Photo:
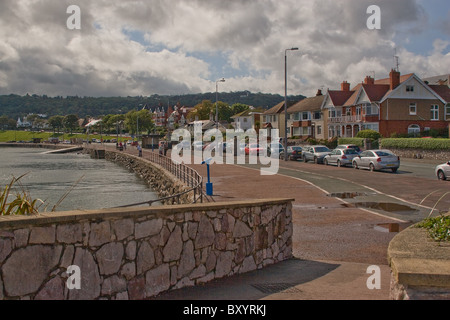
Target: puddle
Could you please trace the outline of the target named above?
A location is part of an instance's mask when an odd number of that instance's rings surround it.
[[[399,214],[410,214],[418,212],[419,210],[413,208],[405,205],[394,203],[386,203],[380,202],[382,203],[372,202],[361,202],[359,203],[353,203],[354,206],[358,208],[368,208],[372,209],[381,210],[387,212]]]
[[[360,196],[366,196],[369,194],[357,192],[343,192],[341,193],[331,193],[327,195],[329,197],[333,197],[343,199],[351,199]]]

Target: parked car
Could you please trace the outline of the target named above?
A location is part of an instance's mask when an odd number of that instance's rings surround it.
[[[271,156],[272,154],[277,152],[280,157],[283,152],[284,155],[284,146],[280,143],[275,143],[272,145],[271,143],[268,147],[268,153],[267,151],[268,156]]]
[[[445,180],[450,178],[450,161],[448,162],[437,166],[435,170],[437,176],[439,180]]]
[[[258,155],[263,153],[264,152],[264,148],[263,148],[258,144],[250,144],[245,147],[245,154],[248,155]]]
[[[337,165],[339,167],[344,166],[348,166],[348,165],[352,166],[352,162],[354,158],[358,156],[359,154],[356,150],[352,148],[347,148],[349,149],[334,149],[329,155],[325,156],[324,160],[324,164],[326,165],[333,164]]]
[[[288,159],[293,161],[297,161],[298,159],[302,159],[302,147],[298,146],[288,146],[287,151]],[[284,159],[284,151],[280,153],[280,159]]]
[[[314,163],[323,163],[323,162],[325,156],[330,154],[331,150],[327,147],[322,145],[314,145],[316,146],[312,146],[304,147],[302,151],[302,156],[303,160],[305,163],[309,161],[314,161]]]
[[[353,159],[353,167],[356,169],[369,169],[370,171],[388,169],[395,173],[400,166],[400,158],[391,151],[387,150],[368,150],[363,152]]]
[[[348,144],[344,145],[339,145],[335,148],[338,149],[354,149],[354,150],[358,152],[356,153],[361,153],[362,151],[359,146],[352,144]]]

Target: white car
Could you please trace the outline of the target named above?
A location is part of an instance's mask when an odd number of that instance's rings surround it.
[[[437,166],[435,170],[437,176],[439,180],[445,180],[450,178],[450,161],[448,162]]]

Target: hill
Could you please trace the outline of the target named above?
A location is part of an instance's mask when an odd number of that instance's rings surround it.
[[[81,117],[90,116],[97,117],[103,115],[125,113],[134,109],[140,109],[145,105],[153,107],[159,105],[167,106],[168,104],[173,105],[179,103],[184,106],[194,106],[204,100],[216,101],[216,93],[204,93],[202,94],[195,94],[166,96],[154,95],[147,97],[142,96],[130,97],[86,97],[70,96],[64,97],[60,96],[54,97],[49,97],[45,95],[26,95],[22,96],[13,94],[7,95],[0,95],[0,116],[7,116],[13,119],[32,113],[37,114],[44,114],[50,117],[54,115],[62,115],[75,114]],[[254,93],[246,91],[241,92],[219,93],[218,100],[231,104],[240,103],[262,108],[267,109],[272,107],[284,100],[284,96],[276,94]],[[298,96],[289,96],[288,99],[298,101],[305,97],[298,94]]]

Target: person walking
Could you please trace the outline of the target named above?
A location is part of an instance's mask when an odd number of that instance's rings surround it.
[[[138,143],[137,148],[139,155],[139,157],[142,157],[142,149],[140,145]]]

